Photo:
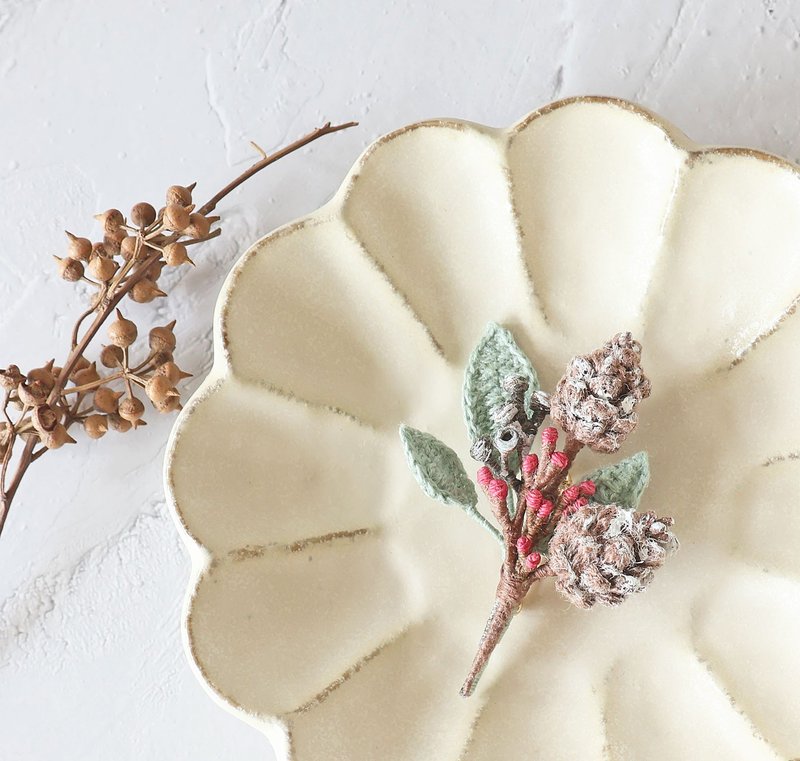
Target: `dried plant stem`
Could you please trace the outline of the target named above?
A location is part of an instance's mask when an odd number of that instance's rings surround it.
[[[543,448],[539,468],[532,480],[527,484],[516,479],[512,483],[515,495],[516,511],[512,519],[509,515],[506,500],[493,501],[493,510],[503,530],[504,558],[494,602],[471,667],[460,692],[463,697],[471,697],[493,652],[500,642],[513,617],[517,613],[530,589],[535,582],[552,575],[552,571],[546,563],[532,570],[526,569],[517,547],[517,542],[522,535],[527,536],[533,546],[541,538],[549,526],[553,526],[561,516],[560,510],[544,519],[535,514],[529,514],[526,502],[526,493],[534,489],[540,491],[543,497],[559,505],[559,491],[568,477],[569,468],[582,447],[580,443],[568,437],[564,452],[569,458],[569,466],[561,470],[553,470]],[[519,451],[520,459],[527,453]]]
[[[124,225],[139,234],[134,254],[92,298],[92,306],[78,316],[71,335],[70,351],[46,400],[46,405],[65,405],[66,394],[77,393],[76,403],[66,412],[63,423],[66,429],[90,414],[79,410],[86,392],[102,385],[113,378],[125,380],[130,396],[132,379],[139,385],[144,384],[135,374],[151,363],[152,355],[132,371],[128,368],[127,353],[122,371],[97,382],[93,381],[67,389],[67,383],[98,332],[113,314],[122,299],[147,276],[151,269],[161,258],[164,247],[179,238],[178,234],[168,234],[154,244],[146,258],[140,258],[143,239],[148,241],[160,235],[164,227],[161,216],[147,228],[134,228]],[[27,434],[27,439],[14,464],[13,473],[10,473],[16,442],[21,431],[31,430],[29,418],[25,419],[27,409],[23,409],[18,422],[14,423],[8,414],[9,394],[6,393],[2,405],[3,414],[7,422],[8,435],[0,469],[0,535],[3,530],[12,504],[20,484],[30,465],[49,450],[43,446],[37,450],[36,445],[39,440],[35,435]],[[260,150],[261,158],[209,199],[197,212],[205,216],[215,209],[218,203],[239,186],[271,164],[324,136],[355,126],[356,122],[333,125],[329,122],[270,155]],[[190,241],[194,243],[215,238],[221,232],[217,229]],[[94,313],[94,319],[81,335],[81,326]],[[217,218],[208,218],[210,224]],[[87,279],[93,286],[99,284]]]

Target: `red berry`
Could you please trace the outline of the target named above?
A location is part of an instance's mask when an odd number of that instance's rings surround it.
[[[522,556],[527,556],[531,549],[532,545],[532,541],[530,537],[526,536],[521,536],[517,541],[516,545],[517,549]]]
[[[568,504],[573,502],[580,497],[581,493],[581,489],[578,485],[574,485],[565,489],[562,494],[564,501]]]
[[[506,499],[508,492],[508,486],[506,482],[500,479],[492,479],[487,486],[487,491],[492,498],[502,501]]]
[[[545,519],[549,517],[553,510],[553,504],[550,500],[546,500],[541,503],[541,505],[537,511],[537,516],[543,519]]]
[[[482,466],[477,472],[477,480],[480,485],[485,487],[493,479],[493,475],[491,469],[487,466]]]
[[[528,555],[525,559],[525,564],[527,569],[532,571],[536,569],[539,565],[541,561],[541,556],[539,552],[535,552]]]
[[[580,491],[583,496],[589,497],[595,494],[596,490],[596,484],[591,480],[586,480],[579,484]]]
[[[525,497],[527,506],[534,510],[538,510],[542,504],[543,496],[541,492],[537,489],[534,489],[527,491]]]
[[[552,427],[548,427],[542,431],[541,437],[543,442],[550,445],[554,445],[557,441],[558,437],[558,432],[556,428]]]
[[[584,497],[580,497],[573,503],[573,507],[575,507],[575,509],[579,509],[587,505],[589,500]]]
[[[565,452],[558,451],[551,454],[551,463],[556,467],[561,470],[566,469],[569,465],[569,459]]]
[[[527,476],[533,473],[538,469],[539,465],[539,457],[535,454],[529,454],[524,457],[522,468],[523,474]]]

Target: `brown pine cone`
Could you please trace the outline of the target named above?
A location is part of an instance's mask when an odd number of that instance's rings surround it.
[[[571,436],[596,451],[610,453],[617,451],[638,423],[637,404],[650,395],[650,382],[644,375],[640,366],[641,346],[629,333],[619,333],[602,347],[587,355],[576,356],[570,362],[551,399],[550,415]]]
[[[615,505],[600,505],[592,503],[560,521],[549,544],[549,568],[554,572],[557,590],[571,603],[579,608],[589,608],[598,603],[609,606],[619,605],[630,594],[642,591],[652,580],[654,573],[679,546],[670,528],[674,519],[657,517],[653,512],[641,513],[625,509]]]

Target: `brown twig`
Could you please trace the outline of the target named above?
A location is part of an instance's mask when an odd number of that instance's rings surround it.
[[[76,422],[86,420],[90,411],[79,412],[85,392],[102,386],[111,380],[123,378],[132,397],[131,380],[126,353],[123,372],[67,388],[88,347],[123,299],[142,281],[154,288],[153,282],[146,280],[163,255],[164,247],[183,238],[183,233],[166,232],[164,215],[153,212],[145,224],[135,227],[120,219],[116,227],[137,234],[134,253],[104,285],[84,277],[82,266],[71,280],[86,280],[101,289],[93,297],[93,305],[78,316],[72,332],[69,353],[44,401],[44,406],[61,412],[64,431]],[[3,406],[3,413],[9,429],[0,471],[0,535],[3,530],[19,486],[30,465],[50,449],[43,444],[36,450],[39,432],[34,430],[28,408],[24,408],[16,424],[7,413],[12,394],[6,390]],[[186,246],[213,239],[220,234],[219,228],[206,232],[218,218],[207,218],[220,201],[245,182],[271,164],[324,136],[355,126],[356,122],[333,125],[329,122],[268,156],[260,150],[261,158],[215,194],[194,213],[203,217],[204,233],[186,240]],[[14,474],[8,474],[14,447],[19,438],[18,432],[31,430],[15,465]],[[151,365],[155,352],[134,370],[138,372]],[[70,409],[65,395],[78,393],[75,405]],[[94,318],[81,335],[82,324],[93,314]],[[150,251],[145,258],[139,258],[142,251]],[[146,382],[136,376],[137,386]],[[149,298],[159,294],[152,289]],[[194,184],[185,189],[190,194]],[[186,214],[194,208],[188,205]]]
[[[517,543],[524,536],[532,548],[549,523],[549,517],[542,518],[527,505],[526,492],[536,490],[541,491],[542,499],[556,504],[559,490],[566,477],[575,457],[583,445],[568,439],[566,447],[570,456],[568,466],[564,468],[555,467],[552,459],[554,444],[543,441],[540,456],[540,465],[532,479],[526,484],[524,480],[508,478],[508,472],[502,477],[516,494],[516,512],[513,519],[509,519],[505,500],[492,499],[493,510],[503,530],[504,560],[492,610],[481,638],[470,670],[461,689],[461,695],[465,697],[472,695],[491,656],[534,583],[553,574],[547,563],[529,568],[524,563],[526,557],[520,553]]]

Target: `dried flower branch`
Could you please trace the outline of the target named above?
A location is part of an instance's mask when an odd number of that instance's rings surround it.
[[[404,426],[400,429],[409,463],[424,491],[442,502],[460,504],[500,539],[504,554],[494,603],[461,695],[472,695],[491,655],[535,581],[554,576],[557,590],[576,607],[589,608],[595,604],[616,605],[648,586],[655,571],[678,546],[670,528],[674,520],[634,511],[649,476],[646,454],[640,454],[572,483],[570,470],[584,445],[603,453],[615,452],[638,425],[637,404],[650,395],[650,384],[640,367],[641,347],[628,333],[620,333],[591,354],[572,358],[552,397],[540,391],[535,373],[508,331],[492,324],[471,358],[464,384],[465,417],[473,439],[470,454],[482,464],[476,478],[488,500],[500,532],[477,511],[474,489],[454,451],[432,436]],[[557,449],[560,433],[554,426],[541,430],[538,453],[530,451],[547,413],[565,429],[563,450]],[[517,372],[503,375],[512,366]]]
[[[219,236],[218,216],[211,216],[218,203],[241,184],[276,161],[326,135],[355,126],[355,121],[337,125],[328,123],[270,155],[260,150],[261,158],[197,209],[193,201],[194,184],[187,186],[174,185],[167,189],[165,204],[160,210],[145,201],[133,205],[127,220],[120,210],[111,209],[95,217],[102,224],[103,239],[95,242],[67,232],[68,244],[65,257],[55,257],[60,276],[68,282],[85,282],[95,289],[89,307],[78,316],[73,329],[68,354],[61,367],[52,360],[24,374],[13,364],[0,371],[0,411],[0,534],[22,480],[32,463],[48,452],[76,442],[71,433],[79,424],[89,438],[100,439],[111,429],[122,433],[145,425],[143,396],[159,414],[181,409],[180,381],[191,376],[174,363],[176,344],[173,322],[149,330],[147,347],[132,361],[132,353],[139,350],[137,325],[125,316],[120,305],[125,296],[136,303],[148,303],[168,295],[158,286],[162,270],[192,263],[187,248]],[[88,348],[104,325],[109,343],[97,355],[102,369],[85,357]],[[82,331],[84,322],[94,316],[88,327]]]

